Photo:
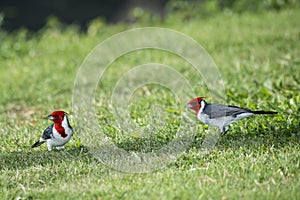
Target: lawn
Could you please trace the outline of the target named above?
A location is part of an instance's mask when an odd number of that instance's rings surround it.
[[[234,14],[229,12],[224,12],[208,18],[185,19],[179,15],[170,15],[164,22],[154,21],[128,25],[122,24],[108,25],[100,20],[94,20],[86,31],[80,31],[76,25],[64,26],[52,18],[48,22],[46,27],[36,33],[31,33],[23,29],[12,33],[0,32],[0,164],[0,199],[195,199],[297,199],[300,195],[300,57],[300,9],[288,9],[278,12],[270,12]],[[153,26],[173,29],[189,36],[203,46],[217,66],[224,84],[224,96],[213,99],[214,95],[208,88],[205,82],[187,61],[172,53],[155,49],[147,49],[126,53],[111,63],[99,82],[95,94],[96,114],[92,116],[102,125],[100,131],[118,147],[128,152],[154,152],[177,139],[176,133],[180,128],[181,113],[186,113],[196,130],[187,133],[193,139],[180,156],[162,168],[148,173],[132,173],[115,170],[94,157],[82,129],[85,124],[77,122],[72,103],[74,84],[78,71],[85,58],[97,45],[113,35],[131,29],[146,26]],[[130,112],[129,122],[126,121],[124,130],[114,123],[116,119],[111,112],[113,106],[110,102],[115,85],[130,68],[146,63],[157,63],[171,66],[189,82],[194,93],[198,96],[206,96],[208,101],[221,102],[253,109],[274,110],[280,113],[275,116],[257,116],[242,120],[231,126],[230,131],[219,139],[213,149],[203,155],[202,144],[208,133],[208,127],[198,122],[194,114],[184,108],[184,103],[178,101],[172,90],[157,84],[145,85],[134,91],[128,108]],[[48,152],[46,145],[31,150],[31,145],[39,138],[42,132],[51,122],[42,118],[58,108],[67,111],[70,115],[70,120],[76,132],[64,150]],[[134,122],[142,127],[148,127],[149,123],[158,123],[155,114],[151,113],[153,105],[158,105],[157,110],[163,110],[165,123],[163,129],[157,131],[152,129],[145,134],[138,131],[129,132],[134,129],[127,123]],[[192,97],[188,95],[186,102]]]

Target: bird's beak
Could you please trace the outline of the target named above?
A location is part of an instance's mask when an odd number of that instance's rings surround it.
[[[192,108],[192,105],[189,103],[188,103],[184,106],[187,108]]]
[[[47,115],[47,119],[52,120],[54,119],[52,115],[49,115],[48,117]]]

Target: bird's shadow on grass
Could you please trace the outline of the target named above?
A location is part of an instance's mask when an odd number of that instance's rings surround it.
[[[230,131],[225,135],[219,138],[213,150],[221,151],[225,150],[237,150],[241,148],[252,150],[257,149],[262,147],[267,149],[270,148],[280,149],[286,146],[296,145],[300,145],[300,130],[299,132],[300,122],[299,123],[286,127],[282,125],[277,128],[264,130],[260,127],[253,129],[239,131],[235,129]],[[24,151],[10,152],[0,155],[0,170],[9,170],[30,168],[35,166],[58,165],[76,160],[88,163],[96,160],[84,146],[79,147],[71,146],[64,150],[56,151],[56,150],[49,152],[44,149],[28,149],[28,151]],[[139,150],[140,144],[146,141],[134,141],[134,143],[128,143],[128,141],[124,141],[118,146],[127,150],[131,150],[123,147],[134,147],[132,150]],[[190,148],[195,148],[199,151],[202,151],[202,142],[206,135],[202,135],[198,138],[196,137]],[[162,141],[155,141],[158,139],[151,138],[155,145],[150,145],[151,148],[156,147],[156,145],[160,146]],[[144,144],[143,148],[147,147],[146,143]],[[196,155],[195,160],[199,159]]]
[[[76,160],[90,160],[92,157],[88,152],[86,148],[82,146],[80,147],[76,147],[74,146],[60,151],[54,150],[50,152],[43,150],[45,149],[23,151],[11,152],[4,154],[0,154],[0,170],[6,170],[23,169],[36,166],[45,166],[49,164],[59,164],[65,162]]]

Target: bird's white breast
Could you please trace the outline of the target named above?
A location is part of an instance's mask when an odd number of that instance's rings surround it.
[[[67,143],[70,139],[73,133],[72,129],[70,128],[68,124],[67,118],[65,115],[62,123],[62,125],[65,130],[65,134],[67,135],[64,139],[61,135],[55,128],[55,126],[53,126],[53,137],[55,138],[51,139],[51,145],[54,146],[61,146]]]

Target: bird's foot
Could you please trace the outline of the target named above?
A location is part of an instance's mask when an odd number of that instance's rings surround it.
[[[221,130],[220,135],[220,136],[224,136],[229,130],[229,127],[227,126],[222,129],[224,130]]]
[[[222,136],[223,136],[229,131],[227,130],[225,131],[223,131],[219,134]]]
[[[56,147],[57,150],[61,150],[64,149],[64,146],[60,146]]]
[[[47,147],[49,152],[52,151],[52,146],[47,144]]]

